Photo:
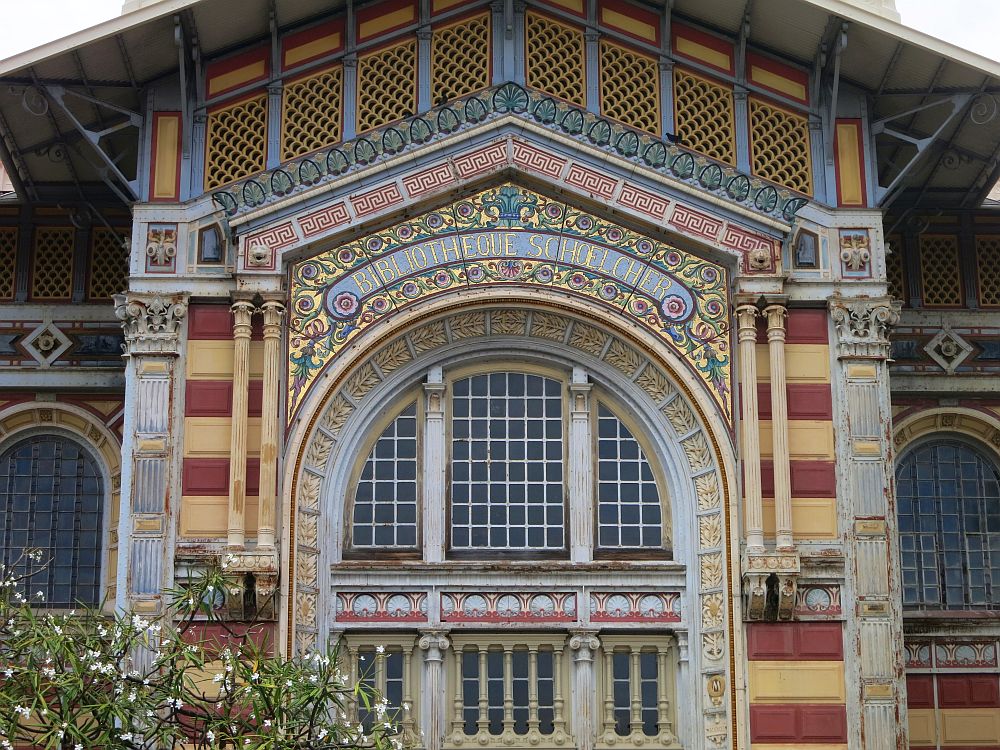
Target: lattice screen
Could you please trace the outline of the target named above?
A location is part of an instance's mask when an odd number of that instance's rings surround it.
[[[927,307],[958,306],[963,304],[962,284],[958,238],[954,235],[925,235],[920,237],[920,260],[923,304]]]
[[[92,300],[110,299],[112,295],[122,292],[127,288],[128,264],[127,231],[123,229],[118,232],[105,228],[94,229],[91,241],[89,272],[88,298]],[[125,239],[125,245],[123,246],[121,237]]]
[[[799,192],[811,195],[813,190],[809,126],[807,117],[751,97],[749,103],[751,164],[753,174]]]
[[[342,65],[336,65],[305,78],[286,83],[283,89],[282,100],[282,160],[288,160],[337,142],[341,139],[341,125],[343,73]]]
[[[600,47],[601,103],[603,114],[631,126],[658,135],[660,131],[661,112],[658,62],[654,58],[610,42],[602,40]]]
[[[583,31],[538,14],[528,12],[526,16],[526,57],[527,63],[526,80],[528,85],[582,107],[586,105],[586,73],[585,44]]]
[[[444,27],[434,29],[432,39],[431,66],[431,90],[432,102],[435,106],[490,86],[491,35],[490,30],[490,14],[485,13]]]
[[[982,235],[976,237],[977,261],[979,292],[979,301],[981,306],[1000,306],[1000,235]]]
[[[18,239],[18,229],[13,227],[0,228],[0,299],[12,299],[15,293],[16,283],[16,263]]]
[[[357,68],[357,132],[363,132],[417,113],[417,46],[414,38],[390,47],[359,57]]]
[[[727,164],[735,165],[736,157],[733,94],[732,90],[700,76],[675,68],[674,81],[675,130],[683,145]]]
[[[69,228],[38,227],[35,232],[33,254],[34,258],[32,275],[31,298],[38,300],[71,300],[73,288],[74,243],[75,229]]]
[[[906,289],[905,276],[903,260],[903,242],[900,236],[896,235],[888,238],[886,243],[892,252],[886,254],[886,270],[888,291],[891,296],[900,300],[906,301],[908,297]]]
[[[205,189],[210,190],[263,170],[266,166],[267,98],[264,94],[211,113],[208,117],[206,137]]]

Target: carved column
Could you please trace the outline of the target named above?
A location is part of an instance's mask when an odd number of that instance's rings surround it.
[[[423,631],[418,643],[419,648],[424,651],[424,666],[421,685],[421,728],[424,739],[423,745],[426,750],[440,750],[442,745],[445,725],[446,697],[446,681],[444,669],[444,659],[450,644],[445,631]],[[458,690],[461,695],[461,679],[458,679]],[[460,665],[456,674],[461,676]]]
[[[759,438],[759,421],[757,391],[756,342],[756,328],[757,308],[749,303],[737,307],[739,354],[739,372],[741,395],[741,456],[743,465],[744,493],[744,518],[748,552],[764,552]]]
[[[774,304],[767,307],[764,312],[767,322],[767,333],[769,352],[771,397],[774,487],[776,530],[776,547],[780,552],[793,549],[790,473],[788,433],[788,415],[785,361],[785,325],[787,310],[783,305]]]
[[[891,417],[888,381],[889,330],[899,319],[899,303],[888,297],[847,299],[836,296],[829,301],[829,310],[837,331],[838,363],[833,375],[837,419],[838,493],[850,525],[846,532],[845,602],[856,602],[845,623],[845,652],[860,656],[847,662],[849,744],[880,750],[891,750],[908,745],[905,691],[899,677],[903,670],[903,641],[895,499],[892,490],[892,446],[888,427]]]
[[[596,697],[599,692],[595,683],[594,660],[601,643],[595,631],[572,631],[568,646],[573,653],[573,682],[575,714],[574,719],[574,730],[577,750],[593,750],[596,734]]]
[[[433,367],[425,383],[424,444],[423,472],[424,478],[424,505],[423,520],[424,554],[426,562],[440,562],[444,560],[446,545],[445,535],[446,495],[445,455],[446,447],[446,432],[444,407],[445,387],[441,367]]]
[[[187,312],[186,294],[168,296],[131,294],[115,296],[115,311],[124,331],[126,344],[126,406],[124,431],[122,491],[118,533],[119,544],[116,605],[119,609],[132,608],[146,613],[161,610],[162,592],[172,581],[173,549],[169,511],[174,459],[173,425],[177,395],[175,372],[178,365],[180,324]]]
[[[268,300],[262,305],[263,317],[263,369],[261,439],[260,458],[258,526],[257,545],[260,550],[273,549],[275,542],[276,495],[280,421],[280,397],[279,392],[281,360],[281,341],[282,319],[285,309],[283,304],[276,300]]]
[[[590,409],[590,393],[592,389],[585,370],[576,366],[573,371],[572,381],[569,387],[571,403],[568,443],[569,497],[571,560],[575,562],[586,562],[592,559],[594,542],[592,452]]]
[[[251,334],[251,321],[254,308],[250,300],[238,300],[232,304],[234,348],[230,460],[230,477],[228,519],[228,547],[242,549],[245,543],[245,532],[247,425],[249,370],[249,350]]]

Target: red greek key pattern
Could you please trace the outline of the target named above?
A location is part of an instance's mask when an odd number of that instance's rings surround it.
[[[449,163],[442,163],[407,177],[402,180],[404,188],[410,197],[416,197],[433,191],[455,182]]]
[[[247,247],[255,245],[263,245],[273,250],[279,250],[294,244],[299,240],[291,222],[286,222],[277,226],[248,236],[246,242]]]
[[[514,140],[513,145],[513,154],[514,162],[517,166],[555,178],[559,177],[563,168],[566,164],[566,160],[523,142]]]
[[[725,222],[694,210],[681,204],[676,204],[669,221],[671,225],[685,233],[702,237],[716,241]]]
[[[457,157],[453,161],[456,171],[462,179],[467,178],[507,166],[507,152],[505,142],[500,142]]]
[[[359,218],[401,202],[403,197],[396,183],[390,183],[379,188],[351,197],[350,199]]]
[[[611,199],[618,181],[600,173],[586,168],[578,164],[573,163],[565,179],[566,183],[576,186],[590,193],[607,199]]]
[[[625,182],[623,186],[617,201],[621,205],[628,207],[657,219],[662,219],[669,205],[669,201],[647,191]]]
[[[726,247],[740,252],[744,258],[744,265],[747,270],[773,270],[776,254],[776,242],[769,238],[747,231],[732,225],[728,225],[722,239],[722,244]],[[747,258],[752,253],[758,253],[763,250],[770,259],[765,269],[761,264],[747,264]]]
[[[309,237],[319,234],[349,221],[350,217],[346,205],[341,202],[324,209],[301,217],[298,221],[304,236]]]

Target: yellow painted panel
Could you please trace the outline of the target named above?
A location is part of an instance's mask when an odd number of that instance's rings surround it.
[[[835,455],[833,427],[831,421],[816,420],[788,420],[788,439],[790,459],[832,459]],[[772,420],[762,420],[759,426],[760,444],[760,454],[765,457],[773,457],[773,447]]]
[[[801,83],[787,78],[771,71],[758,66],[751,66],[752,76],[755,82],[786,94],[794,98],[801,100],[806,99],[806,87]]]
[[[603,22],[651,42],[656,42],[657,29],[630,16],[620,13],[609,8],[603,8],[601,12]]]
[[[187,351],[186,378],[193,379],[232,380],[233,373],[234,342],[221,340],[196,340],[188,342]],[[260,378],[263,374],[263,342],[251,341],[249,354],[251,378]]]
[[[676,51],[686,55],[703,61],[720,68],[727,69],[731,68],[729,55],[682,36],[677,36],[674,46]]]
[[[583,0],[549,0],[550,3],[566,8],[578,14],[584,14],[585,10]]]
[[[785,349],[786,361],[786,378],[788,383],[825,383],[830,381],[829,346],[824,344],[787,344]],[[768,345],[759,343],[756,347],[758,381],[765,382],[770,380]]]
[[[415,14],[415,5],[411,4],[397,10],[361,23],[359,27],[359,36],[364,39],[378,34],[387,29],[394,28],[416,21]]]
[[[1000,709],[993,708],[959,709],[940,709],[942,746],[993,745],[1000,745]]]
[[[180,532],[182,537],[196,537],[201,538],[226,537],[228,524],[228,498],[224,496],[184,496],[181,503],[180,522]],[[246,506],[245,528],[249,535],[255,534],[257,529],[258,497],[247,497]]]
[[[841,203],[846,206],[864,206],[863,166],[860,155],[861,147],[859,141],[859,129],[855,123],[843,123],[837,125],[836,130],[837,156]]]
[[[436,14],[448,9],[466,2],[466,0],[432,0],[432,13]]]
[[[299,46],[286,50],[284,57],[284,65],[289,68],[304,60],[312,59],[337,48],[341,46],[341,34],[338,30],[330,34],[323,36]]]
[[[185,417],[185,432],[184,457],[215,457],[230,456],[231,417]],[[248,456],[259,456],[261,428],[261,418],[251,416],[247,421],[247,442]]]
[[[751,661],[749,672],[750,703],[844,703],[846,699],[843,663],[834,661]]]
[[[792,497],[792,517],[793,537],[800,540],[825,539],[836,539],[839,535],[836,502],[836,498],[796,498]],[[766,536],[774,537],[776,532],[774,499],[766,497],[763,501],[764,531]]]
[[[753,743],[750,750],[804,750],[803,744],[775,744]],[[811,743],[806,746],[807,750],[847,750],[849,745],[843,744],[813,744]]]
[[[908,712],[909,740],[911,745],[920,746],[936,746],[935,709],[916,709],[910,708]]]
[[[180,130],[180,116],[162,114],[155,119],[157,131],[155,135],[155,172],[153,176],[153,186],[152,199],[173,199],[176,192],[179,166],[178,149]]]
[[[213,96],[218,92],[223,91],[262,77],[266,74],[266,63],[263,58],[247,65],[217,76],[208,81],[208,96]]]

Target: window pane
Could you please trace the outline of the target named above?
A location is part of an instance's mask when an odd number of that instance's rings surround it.
[[[559,381],[522,373],[504,372],[473,376],[457,382],[452,386],[451,474],[451,548],[456,549],[485,548],[502,549],[564,549],[563,456],[563,409],[562,386]]]
[[[638,442],[624,424],[604,404],[598,406],[597,452],[598,500],[598,545],[604,548],[659,548],[663,547],[662,508],[659,493],[649,464]]]
[[[995,465],[972,447],[958,441],[942,441],[922,446],[906,455],[897,467],[897,495],[904,605],[918,608],[966,609],[1000,606],[1000,541],[995,534],[984,533],[994,525],[1000,509],[1000,480]]]
[[[0,563],[23,573],[32,567],[24,557],[25,550],[39,549],[47,568],[33,576],[28,584],[31,592],[42,591],[45,597],[40,606],[72,607],[80,604],[99,605],[101,550],[101,538],[103,530],[103,490],[98,467],[87,452],[70,440],[55,436],[39,436],[16,443],[0,456]]]
[[[416,543],[416,503],[417,499],[416,442],[416,403],[405,408],[382,433],[373,447],[362,469],[354,497],[352,537],[354,547],[413,547]]]

